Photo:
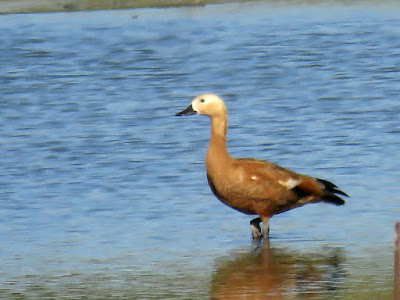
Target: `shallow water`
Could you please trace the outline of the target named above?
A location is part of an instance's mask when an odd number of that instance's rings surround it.
[[[301,3],[289,6],[285,3],[252,2],[192,8],[86,12],[80,13],[0,16],[0,152],[0,265],[0,298],[105,298],[158,299],[226,297],[229,290],[240,296],[251,292],[263,298],[366,299],[365,295],[390,300],[392,296],[394,222],[400,218],[400,200],[398,184],[400,164],[400,103],[398,99],[400,84],[400,23],[397,4],[324,5]],[[173,114],[188,106],[193,96],[205,92],[217,93],[225,99],[230,113],[229,147],[232,156],[267,159],[300,172],[331,180],[352,196],[342,208],[317,203],[274,217],[271,222],[271,248],[257,249],[250,243],[249,218],[222,205],[210,192],[205,175],[204,160],[209,134],[209,120],[200,116],[175,118]]]

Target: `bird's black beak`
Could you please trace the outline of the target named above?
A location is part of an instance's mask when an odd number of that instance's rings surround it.
[[[197,113],[193,108],[191,104],[189,107],[188,107],[184,110],[176,114],[175,116],[185,116],[190,115],[197,114]]]

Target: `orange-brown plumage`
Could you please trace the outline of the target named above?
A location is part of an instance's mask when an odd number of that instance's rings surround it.
[[[203,114],[211,117],[211,136],[206,158],[206,165],[208,181],[212,191],[223,203],[241,212],[261,216],[251,222],[253,237],[257,238],[261,237],[260,221],[264,222],[264,237],[268,237],[268,221],[272,216],[306,204],[324,201],[339,205],[344,204],[344,200],[335,194],[346,195],[331,182],[296,173],[267,161],[248,158],[234,159],[228,153],[226,139],[228,115],[224,102],[218,96],[211,94],[197,96],[188,108],[177,115],[198,114]]]

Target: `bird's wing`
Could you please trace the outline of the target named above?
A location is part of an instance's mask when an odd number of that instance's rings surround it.
[[[310,195],[321,196],[324,192],[324,185],[312,177],[302,175],[285,168],[279,166],[273,163],[266,161],[251,159],[239,159],[237,162],[238,169],[240,170],[240,176],[245,177],[241,180],[244,189],[252,191],[253,196],[262,199],[281,199],[289,196],[294,197],[288,191],[294,192],[297,196],[299,198]]]

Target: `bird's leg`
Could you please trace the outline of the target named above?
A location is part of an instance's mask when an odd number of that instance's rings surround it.
[[[270,240],[269,239],[269,233],[270,229],[269,224],[269,219],[271,218],[267,217],[262,217],[261,220],[262,218],[263,226],[262,231],[262,235],[264,239],[264,241]]]
[[[260,225],[261,219],[262,218],[258,217],[250,221],[250,225],[252,233],[252,239],[255,240],[261,240],[262,236],[262,233]]]

